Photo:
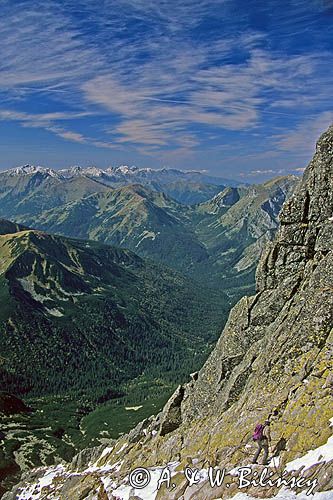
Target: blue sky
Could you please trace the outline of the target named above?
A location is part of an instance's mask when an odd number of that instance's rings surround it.
[[[311,158],[318,135],[333,121],[332,99],[333,79],[333,0],[100,0],[42,0],[1,0],[0,37],[1,56],[0,69],[0,170],[29,162],[56,168],[75,164],[105,166],[121,164],[156,167],[170,167],[204,169],[215,175],[255,181],[282,174],[300,172]]]

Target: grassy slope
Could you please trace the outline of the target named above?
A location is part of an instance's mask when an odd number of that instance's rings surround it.
[[[64,179],[50,176],[41,172],[29,175],[12,176],[0,174],[1,181],[0,186],[0,216],[7,217],[11,219],[18,219],[23,215],[29,214],[30,216],[37,215],[41,212],[87,196],[93,193],[109,191],[111,188],[104,185],[92,179],[85,177],[77,177],[70,179]]]
[[[97,244],[51,236],[37,231],[22,231],[13,235],[0,236],[0,293],[7,308],[1,311],[1,328],[2,336],[1,355],[5,360],[2,365],[2,379],[13,390],[20,387],[40,393],[83,388],[114,386],[139,375],[149,364],[151,371],[182,374],[195,367],[207,352],[207,341],[211,342],[224,318],[223,299],[216,294],[207,300],[207,294],[176,273],[146,262],[129,252]],[[205,316],[210,318],[203,329],[199,321]],[[184,370],[185,359],[188,365]],[[171,374],[170,379],[178,378]]]
[[[77,199],[56,208],[31,216],[27,214],[21,217],[20,221],[52,232],[80,238],[86,238],[131,249],[143,257],[154,259],[176,269],[209,286],[221,290],[226,289],[233,302],[245,293],[253,293],[255,267],[263,245],[273,236],[278,224],[277,216],[285,197],[295,183],[295,179],[291,177],[273,179],[262,185],[239,188],[227,188],[211,200],[200,205],[189,207],[181,205],[164,194],[139,185],[127,186]]]
[[[144,257],[148,257],[181,270],[189,269],[197,262],[207,259],[207,254],[204,244],[198,241],[194,232],[186,223],[190,211],[183,207],[161,193],[157,193],[141,186],[135,185],[116,189],[105,193],[95,194],[43,213],[37,216],[21,217],[20,220],[48,231],[74,237],[90,239],[128,248]]]

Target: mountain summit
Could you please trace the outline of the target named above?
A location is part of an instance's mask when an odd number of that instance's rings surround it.
[[[10,169],[0,172],[0,176],[4,175],[15,176],[33,175],[38,173],[58,178],[71,178],[79,176],[85,176],[91,178],[103,179],[104,182],[113,186],[122,185],[130,183],[149,183],[168,184],[177,181],[200,182],[215,185],[230,185],[232,186],[240,184],[233,180],[215,176],[211,176],[207,172],[199,170],[183,170],[171,168],[154,169],[152,168],[141,168],[134,166],[126,166],[126,165],[110,167],[103,169],[95,166],[81,167],[76,165],[65,169],[54,169],[30,165],[28,164],[23,166]]]
[[[231,312],[226,326],[215,348],[199,373],[193,374],[191,382],[178,388],[161,413],[153,420],[142,422],[137,428],[104,451],[91,468],[59,467],[40,472],[21,485],[26,493],[32,487],[41,494],[47,477],[47,498],[93,498],[96,494],[103,498],[148,498],[148,490],[131,488],[126,477],[136,467],[149,467],[152,476],[156,476],[154,467],[168,464],[173,473],[174,488],[155,490],[149,498],[168,500],[179,498],[198,500],[234,497],[238,492],[234,471],[229,484],[212,488],[206,478],[209,465],[235,470],[251,463],[254,452],[251,436],[256,423],[271,417],[271,432],[275,449],[275,459],[269,464],[272,476],[277,477],[285,470],[300,475],[303,468],[307,477],[317,477],[317,490],[332,492],[333,458],[331,452],[333,382],[332,378],[333,268],[333,126],[318,141],[316,152],[293,196],[285,204],[280,218],[281,226],[273,242],[267,246],[257,271],[257,292],[255,296],[242,298]],[[262,497],[271,498],[280,490],[275,485],[261,489],[249,487],[242,498]],[[201,471],[201,480],[189,487],[183,471],[187,464]],[[285,490],[281,490],[278,498],[297,498]],[[260,466],[253,466],[258,473]],[[6,495],[6,500],[15,496]]]

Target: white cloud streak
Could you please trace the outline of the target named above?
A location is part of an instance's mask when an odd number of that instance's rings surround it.
[[[85,83],[82,88],[87,101],[107,109],[119,117],[120,124],[109,130],[115,140],[120,142],[167,145],[175,134],[182,133],[189,125],[194,124],[232,130],[247,130],[258,125],[263,114],[292,115],[276,109],[275,100],[287,99],[291,92],[297,95],[296,88],[304,99],[308,87],[299,83],[314,76],[317,68],[317,58],[313,56],[297,56],[286,59],[282,57],[275,57],[264,51],[253,48],[248,59],[244,63],[215,66],[207,69],[201,69],[202,53],[196,56],[195,52],[187,54],[188,63],[184,62],[184,54],[179,62],[173,54],[170,59],[144,65],[134,78],[125,71],[118,72],[117,78],[111,74],[99,76]],[[233,42],[229,44],[232,51]],[[211,57],[207,54],[207,61]]]
[[[18,109],[29,95],[49,94],[64,109],[79,109],[75,112],[35,114],[22,111],[0,110],[0,119],[18,121],[22,126],[43,128],[67,140],[98,147],[133,146],[148,154],[170,148],[185,154],[200,145],[203,128],[218,131],[249,131],[262,125],[265,115],[293,117],[296,108],[302,106],[315,117],[315,125],[301,124],[290,134],[278,134],[271,140],[278,151],[290,152],[302,147],[332,115],[317,112],[318,106],[327,106],[330,101],[333,75],[327,68],[326,59],[332,54],[316,53],[290,56],[269,52],[264,33],[246,32],[241,35],[200,42],[184,37],[184,30],[196,28],[207,13],[224,8],[227,0],[183,0],[179,2],[156,2],[152,0],[106,0],[97,6],[92,0],[82,0],[75,3],[75,8],[89,24],[95,25],[95,36],[89,36],[84,25],[74,24],[70,14],[74,3],[67,1],[56,4],[50,0],[18,1],[16,5],[8,0],[3,2],[3,14],[0,20],[0,36],[2,59],[0,67],[0,90],[11,95]],[[103,125],[97,130],[100,136],[97,140],[68,128],[69,121],[82,119],[103,114]],[[127,32],[127,21],[151,23],[150,33],[133,29],[130,39],[120,36]],[[234,52],[242,56],[232,63]]]
[[[319,116],[314,116],[301,123],[293,130],[274,136],[275,145],[279,150],[300,156],[308,157],[313,153],[315,146],[315,142],[318,138],[333,122],[333,111],[322,112]]]
[[[68,19],[54,3],[46,1],[42,2],[36,2],[24,3],[24,8],[20,8],[20,1],[16,5],[11,2],[4,2],[0,24],[1,56],[0,79],[0,86],[7,89],[28,84],[37,84],[55,82],[69,82],[81,77],[91,75],[102,67],[103,59],[98,51],[86,45],[80,38],[80,33],[75,30]]]
[[[41,128],[51,132],[59,137],[76,143],[93,145],[98,147],[114,149],[115,145],[111,143],[103,141],[97,141],[94,139],[73,131],[67,130],[61,126],[55,125],[55,123],[76,119],[88,116],[91,114],[89,113],[66,113],[62,112],[39,114],[35,114],[19,112],[4,110],[0,110],[0,121],[10,121],[19,122],[23,127],[32,128]]]

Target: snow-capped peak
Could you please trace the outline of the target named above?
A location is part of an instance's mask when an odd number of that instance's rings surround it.
[[[138,171],[139,170],[138,167],[134,166],[120,165],[122,166],[116,167],[112,170],[116,173],[120,173],[126,175],[128,175]]]
[[[30,175],[34,174],[39,173],[45,174],[54,177],[58,177],[58,173],[54,170],[52,169],[39,166],[35,166],[27,164],[27,165],[22,166],[11,169],[5,171],[3,172],[13,176],[26,175]]]
[[[125,165],[121,166],[120,165],[117,169],[116,167],[116,172],[119,172],[123,174],[127,174],[130,173],[131,169],[131,168]]]
[[[72,177],[78,175],[82,172],[82,167],[76,165],[64,169],[60,169],[59,172],[59,173],[65,177]]]
[[[90,175],[94,177],[100,177],[106,174],[104,170],[94,166],[92,166],[84,169],[83,172],[86,175]]]
[[[161,185],[179,181],[200,181],[206,183],[217,185],[237,185],[237,183],[224,179],[207,175],[194,170],[184,170],[169,168],[156,169],[148,167],[142,167],[124,165],[116,166],[111,166],[105,169],[99,168],[95,166],[81,167],[77,165],[59,170],[55,170],[38,166],[25,165],[24,166],[0,172],[1,176],[4,173],[11,176],[30,175],[38,173],[42,173],[46,176],[51,176],[63,180],[83,176],[98,179],[107,185],[114,186],[135,183],[149,184],[155,182]]]

